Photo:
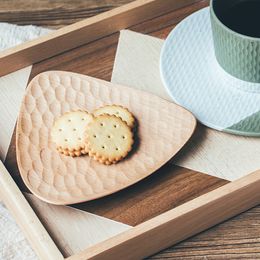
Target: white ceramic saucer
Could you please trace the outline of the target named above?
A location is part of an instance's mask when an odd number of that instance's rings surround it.
[[[260,136],[260,84],[247,82],[238,79],[230,75],[221,68],[215,58],[210,19],[209,8],[204,8],[183,20],[170,34],[166,40],[162,49],[160,63],[161,76],[164,84],[169,94],[174,101],[192,112],[202,124],[215,129],[235,134],[250,136]]]

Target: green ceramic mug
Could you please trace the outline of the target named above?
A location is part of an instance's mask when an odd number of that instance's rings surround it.
[[[211,0],[210,5],[210,12],[215,54],[217,61],[224,70],[233,76],[242,80],[250,82],[260,83],[260,0]]]

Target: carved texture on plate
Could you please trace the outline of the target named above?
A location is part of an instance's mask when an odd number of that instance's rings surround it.
[[[25,183],[34,194],[45,201],[57,204],[70,204],[90,200],[110,194],[126,187],[140,180],[154,172],[172,157],[183,146],[193,133],[196,123],[194,118],[189,112],[178,106],[153,95],[126,87],[75,73],[56,71],[48,71],[40,74],[33,79],[28,87],[22,104],[17,126],[17,159],[20,172]],[[59,154],[51,140],[50,131],[55,119],[68,111],[75,110],[86,110],[90,112],[105,104],[119,104],[128,108],[136,116],[138,123],[137,140],[138,144],[133,153],[124,160],[116,165],[107,166],[100,164],[87,156],[73,158]]]

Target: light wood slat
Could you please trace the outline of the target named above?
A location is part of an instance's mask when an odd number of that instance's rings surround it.
[[[75,254],[89,247],[116,235],[130,228],[130,226],[83,211],[78,210],[67,206],[61,206],[49,204],[39,199],[34,195],[25,193],[25,196],[41,221],[65,257]]]
[[[3,77],[0,77],[0,130],[1,128],[0,135],[0,159],[4,161],[9,147],[14,130],[19,111],[21,103],[24,93],[31,71],[32,66],[30,66],[25,68],[7,75]]]
[[[13,180],[10,175],[1,161],[0,162],[0,186],[1,184],[0,195],[1,199],[2,199],[7,207],[15,218],[20,227],[23,231],[27,237],[33,248],[40,259],[46,259],[55,260],[64,259],[61,253],[38,218],[25,198]]]

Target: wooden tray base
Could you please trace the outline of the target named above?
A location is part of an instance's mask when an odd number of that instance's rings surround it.
[[[120,193],[112,195],[117,197],[112,200],[110,197],[104,198],[108,205],[108,211],[100,207],[102,201],[97,199],[96,204],[88,205],[82,204],[76,206],[87,210],[91,207],[95,213],[127,223],[131,223],[136,226],[113,238],[88,249],[76,256],[71,257],[71,259],[85,259],[89,257],[95,257],[95,259],[101,259],[108,256],[112,259],[128,257],[133,258],[141,258],[180,241],[255,205],[259,202],[259,173],[254,173],[241,180],[225,185],[225,181],[186,169],[175,167],[171,165],[166,165],[167,171],[163,168],[160,172],[163,177],[160,184],[170,193],[164,194],[157,190],[154,184],[158,180],[158,173],[139,183],[137,187],[150,186],[149,190],[136,192],[134,186],[127,189],[129,194]],[[40,53],[36,47],[29,60],[20,60],[18,67],[34,62],[31,78],[41,72],[48,70],[66,70],[85,74],[103,79],[110,80],[118,37],[118,32],[100,39],[65,52],[54,57],[43,60],[43,57],[35,58],[36,53]],[[165,14],[130,27],[130,29],[162,38],[166,37],[175,24],[192,12],[197,10],[207,5],[209,1],[198,1],[198,2],[175,11]],[[14,140],[10,147],[6,162],[9,169],[21,189],[23,187],[16,166]],[[9,52],[2,56],[2,64],[9,62],[5,70],[11,71],[16,69],[10,65],[25,54],[30,52],[30,46],[27,50],[20,49],[8,58]],[[132,217],[143,206],[169,196],[168,203],[157,209],[150,209],[142,210],[141,217]],[[174,189],[172,183],[182,192],[174,197]],[[119,206],[115,208],[115,213],[111,209],[116,198]],[[127,203],[126,208],[118,195],[122,196]],[[171,5],[173,1],[158,1]],[[162,214],[160,214],[168,209],[172,207],[179,206]],[[142,241],[146,241],[142,247],[137,247]],[[35,249],[41,254],[44,250]],[[151,11],[156,7],[153,2]],[[153,236],[159,239],[150,239],[152,235]],[[223,186],[216,190],[217,186]],[[152,201],[148,201],[151,195]],[[148,222],[142,222],[148,218]],[[187,185],[191,186],[190,191]],[[121,28],[124,28],[120,23]],[[212,192],[207,192],[212,189]]]

